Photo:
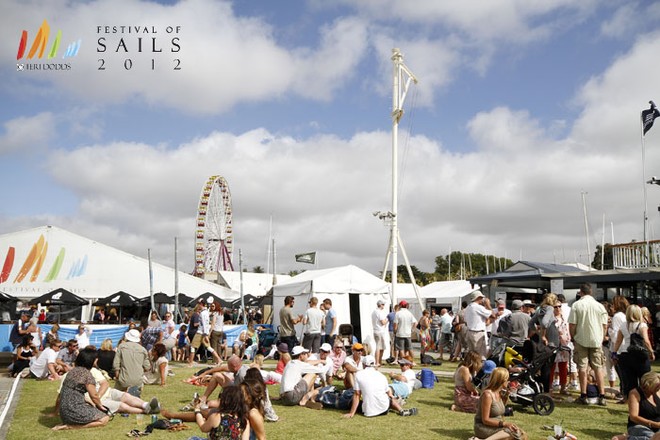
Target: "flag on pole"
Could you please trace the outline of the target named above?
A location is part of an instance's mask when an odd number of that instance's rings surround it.
[[[315,264],[316,256],[316,252],[307,252],[309,253],[296,254],[295,257],[296,262],[306,263],[311,264]]]
[[[655,118],[660,116],[660,111],[656,107],[653,101],[649,101],[650,108],[641,112],[641,116],[643,127],[643,133],[644,135],[652,128]]]

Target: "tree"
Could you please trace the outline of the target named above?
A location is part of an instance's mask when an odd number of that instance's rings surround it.
[[[594,254],[594,258],[591,264],[592,267],[598,270],[609,270],[614,269],[613,256],[612,246],[610,243],[606,243],[604,247],[605,252],[604,255],[604,265],[601,266],[602,245],[597,245],[596,250]]]
[[[436,277],[440,280],[449,280],[466,279],[491,273],[503,271],[514,263],[509,259],[492,255],[487,255],[471,253],[465,253],[458,251],[453,251],[450,255],[444,256],[437,256],[435,260],[436,265],[435,272]]]
[[[252,270],[253,273],[265,273],[265,272],[262,266],[254,266]]]

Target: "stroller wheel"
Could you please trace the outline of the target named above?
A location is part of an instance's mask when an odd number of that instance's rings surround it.
[[[534,411],[539,415],[546,416],[551,414],[554,410],[555,406],[554,399],[550,395],[546,394],[538,394],[534,396],[532,404]]]

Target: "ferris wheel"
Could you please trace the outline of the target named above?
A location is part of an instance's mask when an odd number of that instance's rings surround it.
[[[232,212],[231,197],[227,181],[221,176],[210,176],[202,189],[197,214],[197,226],[195,236],[195,262],[194,275],[202,277],[206,272],[217,272],[221,270],[234,270],[231,260],[233,247],[232,218]]]

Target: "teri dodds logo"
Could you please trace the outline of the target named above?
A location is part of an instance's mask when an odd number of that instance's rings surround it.
[[[16,60],[19,61],[26,56],[27,60],[31,60],[36,56],[39,60],[43,59],[49,42],[50,30],[50,26],[45,18],[35,36],[28,52],[26,53],[29,37],[27,30],[23,30],[19,42]],[[58,63],[50,61],[57,57],[62,37],[62,31],[58,30],[50,48],[46,55],[46,62],[21,63],[17,63],[17,71],[66,71],[71,70],[71,64],[66,62]],[[79,39],[68,45],[62,57],[64,59],[76,57],[81,45],[81,40]]]

